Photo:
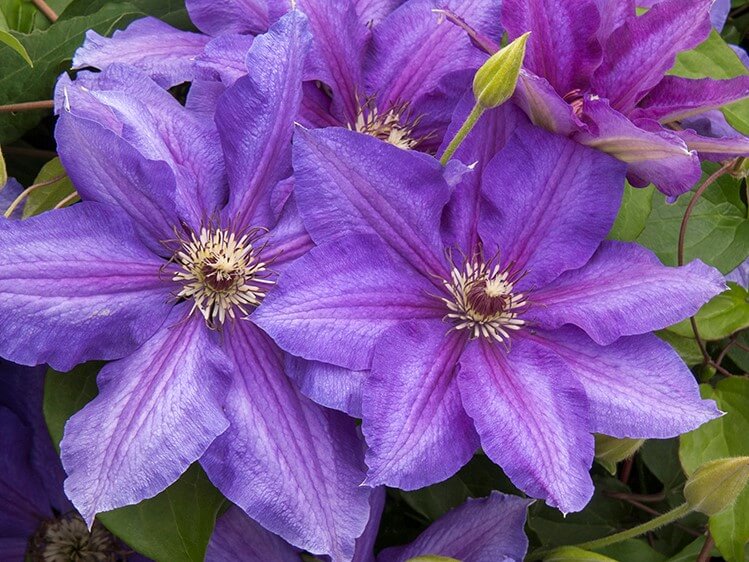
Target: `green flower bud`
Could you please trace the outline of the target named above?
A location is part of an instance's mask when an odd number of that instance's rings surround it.
[[[749,481],[749,457],[726,458],[707,462],[698,467],[688,479],[684,489],[685,499],[692,509],[710,516],[718,513],[732,506]]]
[[[616,473],[616,464],[621,461],[630,457],[639,449],[644,442],[642,439],[619,439],[599,434],[595,434],[595,454],[597,462],[600,464],[612,475]]]
[[[474,95],[479,105],[486,109],[496,107],[508,100],[514,94],[525,52],[526,44],[530,31],[519,37],[490,57],[479,69],[474,77],[473,86]]]
[[[616,560],[600,554],[584,550],[580,548],[572,546],[566,546],[555,549],[543,558],[543,562],[616,562]]]

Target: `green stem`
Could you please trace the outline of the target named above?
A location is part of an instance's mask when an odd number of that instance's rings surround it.
[[[582,543],[571,545],[584,550],[596,550],[630,539],[637,537],[645,533],[649,532],[676,521],[693,511],[687,502],[647,522],[627,530],[594,540]],[[540,560],[547,554],[555,550],[556,547],[539,549],[531,555],[531,560]]]
[[[443,166],[446,165],[457,149],[476,124],[478,120],[486,109],[477,103],[455,136],[451,141],[441,158],[440,162]]]

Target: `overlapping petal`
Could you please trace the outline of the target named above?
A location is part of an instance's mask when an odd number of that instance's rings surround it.
[[[209,35],[218,35],[228,33],[245,33],[258,34],[267,31],[271,23],[267,0],[186,0],[185,4],[192,21],[200,30]]]
[[[437,274],[442,273],[445,268],[438,228],[441,211],[448,199],[449,190],[442,174],[442,168],[436,160],[423,154],[403,150],[366,135],[338,128],[310,131],[298,128],[295,136],[294,151],[294,166],[296,181],[296,196],[303,219],[313,239],[318,243],[351,233],[375,233],[417,270]]]
[[[680,120],[687,117],[693,116],[749,96],[749,76],[744,76],[723,80],[716,80],[708,78],[700,79],[691,79],[674,76],[666,76],[640,103],[632,116],[652,119],[664,123]]]
[[[664,74],[672,67],[679,52],[693,48],[706,39],[711,29],[709,13],[713,0],[664,0],[640,16],[628,18],[624,24],[613,32],[604,46],[604,55],[602,63],[595,72],[592,83],[592,90],[609,100],[613,109],[626,112],[632,109],[650,89],[660,82]]]
[[[104,37],[92,30],[87,31],[84,44],[76,52],[73,58],[73,69],[91,67],[103,70],[114,63],[131,65],[143,71],[162,87],[167,88],[186,82],[192,81],[196,76],[194,60],[203,50],[211,37],[200,34],[178,30],[156,18],[148,17],[135,21],[123,30],[115,31],[111,38]]]
[[[330,555],[336,560],[349,560],[353,557],[355,539],[363,533],[369,514],[369,489],[359,486],[364,476],[363,454],[352,420],[341,414],[323,409],[301,395],[284,373],[283,354],[267,335],[249,322],[230,324],[225,335],[226,348],[234,363],[234,381],[226,402],[225,412],[231,424],[228,430],[217,439],[202,459],[202,464],[210,478],[225,495],[268,530],[278,534],[290,543],[313,553]]]
[[[299,562],[300,558],[298,551],[278,536],[270,532],[247,516],[239,507],[232,506],[222,515],[218,519],[206,551],[206,562],[235,562],[240,559],[246,562]]]
[[[671,196],[679,195],[689,190],[699,178],[701,174],[699,159],[696,152],[691,151],[675,132],[665,130],[657,122],[643,119],[634,123],[617,111],[611,108],[606,100],[589,96],[584,100],[584,113],[588,128],[577,133],[573,138],[585,145],[605,152],[628,164],[628,178],[633,185],[643,187],[652,182],[664,193]]]
[[[602,50],[596,34],[601,24],[601,19],[596,0],[503,0],[502,22],[508,31],[510,41],[530,30],[524,63],[528,70],[546,79],[561,96],[574,90],[587,88],[590,75],[601,62]]]
[[[57,369],[65,371],[82,362],[93,359],[117,359],[134,350],[161,326],[169,311],[171,283],[159,273],[163,261],[149,251],[138,239],[131,222],[121,211],[103,204],[83,203],[70,208],[50,212],[20,222],[0,221],[0,304],[3,320],[0,324],[0,355],[16,362],[29,365],[48,363]]]
[[[610,156],[535,127],[526,126],[519,129],[504,149],[493,158],[484,171],[482,185],[483,198],[478,226],[484,250],[488,258],[498,252],[503,266],[512,263],[517,270],[526,272],[520,289],[544,286],[565,271],[583,266],[588,261],[610,229],[618,211],[624,187],[625,165]]]
[[[369,371],[357,371],[318,361],[310,361],[287,354],[285,364],[286,374],[292,379],[303,394],[319,404],[347,413],[351,416],[360,418],[362,411],[362,388]]]
[[[96,513],[135,503],[155,495],[174,482],[192,463],[200,458],[214,439],[225,431],[229,424],[223,408],[232,366],[219,347],[217,334],[210,332],[199,315],[185,318],[190,306],[187,302],[175,308],[162,329],[131,355],[104,367],[98,377],[99,395],[67,421],[60,453],[68,476],[64,490],[88,524],[92,523]]]
[[[78,192],[85,200],[105,203],[121,209],[129,215],[146,245],[154,252],[164,254],[163,241],[174,238],[173,226],[179,223],[175,201],[176,183],[173,172],[165,162],[147,159],[129,143],[110,130],[91,120],[77,117],[70,113],[63,113],[58,121],[55,137],[59,145],[58,151],[61,161]]]
[[[366,461],[369,468],[367,483],[371,485],[383,484],[407,490],[420,488],[447,479],[469,461],[479,444],[472,422],[463,408],[457,384],[457,365],[466,342],[465,333],[450,330],[451,326],[440,319],[403,322],[388,330],[378,341],[370,374],[364,382],[363,422],[362,428],[368,447]]]
[[[409,545],[404,547],[384,549],[378,558],[379,562],[404,562],[421,555],[435,555],[454,558],[463,562],[515,562],[523,559],[527,550],[528,540],[523,531],[527,511],[530,501],[519,497],[492,492],[487,498],[468,499],[465,503],[443,515],[431,525]]]
[[[458,382],[465,409],[473,419],[485,453],[500,465],[516,486],[531,496],[545,499],[546,503],[564,512],[579,511],[588,503],[593,492],[593,484],[588,473],[593,459],[593,438],[590,432],[587,400],[583,388],[560,357],[528,339],[515,337],[508,353],[495,343],[482,339],[470,343],[461,360]]]
[[[239,229],[250,226],[270,227],[273,223],[269,200],[272,186],[290,173],[291,159],[290,144],[294,120],[298,112],[302,94],[301,84],[303,67],[310,39],[305,16],[297,11],[292,11],[281,19],[268,33],[255,39],[247,57],[248,75],[238,80],[220,99],[216,119],[221,138],[231,190],[228,204],[223,215],[231,218],[233,225]]]
[[[563,358],[584,388],[590,404],[591,431],[619,438],[669,438],[690,431],[719,415],[714,403],[700,398],[697,382],[685,363],[668,344],[651,334],[620,338],[608,346],[600,346],[577,328],[568,327],[548,332],[539,332],[539,343],[551,349]]]
[[[694,314],[708,300],[725,289],[724,279],[718,271],[697,260],[683,267],[675,268],[663,266],[652,252],[635,244],[606,240],[589,262],[579,269],[566,272],[549,285],[540,289],[532,295],[531,300],[534,304],[526,315],[544,328],[556,328],[565,324],[573,324],[582,328],[597,344],[608,345],[622,336],[641,334],[664,328]]]
[[[372,54],[367,63],[366,91],[378,93],[378,106],[386,109],[400,102],[413,100],[435,88],[442,77],[451,72],[480,66],[486,57],[472,46],[468,37],[463,30],[451,23],[440,19],[432,11],[435,7],[446,8],[465,20],[472,26],[496,39],[500,36],[499,16],[500,4],[497,0],[449,0],[436,4],[431,0],[410,0],[394,11],[373,30],[372,45]]]
[[[276,286],[252,316],[253,321],[270,334],[281,347],[294,355],[313,360],[331,363],[356,370],[369,369],[376,338],[390,326],[411,318],[440,318],[444,313],[444,305],[431,294],[436,290],[429,280],[414,270],[373,235],[352,235],[317,247],[288,267],[281,276]]]

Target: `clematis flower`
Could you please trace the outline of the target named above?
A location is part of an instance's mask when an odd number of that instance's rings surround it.
[[[367,443],[368,484],[414,489],[449,477],[470,459],[479,444],[522,491],[566,512],[581,510],[594,492],[588,472],[593,460],[593,432],[619,437],[667,438],[692,429],[719,414],[712,402],[701,400],[693,376],[675,352],[651,333],[690,315],[726,286],[720,273],[698,261],[681,268],[664,267],[649,250],[630,243],[604,241],[621,201],[625,166],[611,156],[521,122],[510,142],[485,165],[479,183],[467,172],[452,194],[440,165],[430,156],[400,150],[345,129],[297,130],[294,144],[295,192],[303,220],[318,246],[284,271],[275,290],[252,317],[283,348],[294,355],[356,371],[371,369],[361,388],[362,429]],[[458,156],[471,163],[499,134],[488,127]]]
[[[749,77],[743,76],[726,80],[690,79],[667,75],[679,52],[694,48],[707,37],[711,29],[710,10],[713,0],[661,0],[644,14],[637,17],[633,0],[505,0],[502,20],[511,40],[530,30],[524,69],[516,91],[515,101],[536,124],[612,155],[628,165],[628,180],[635,186],[642,187],[652,182],[666,195],[677,196],[689,190],[700,177],[700,158],[715,161],[749,155],[749,139],[739,134],[709,136],[693,130],[687,118],[749,96]],[[497,48],[489,39],[474,31],[477,42],[491,53]]]
[[[384,1],[342,0],[299,0],[297,7],[309,17],[314,46],[305,71],[305,93],[298,120],[309,127],[343,126],[372,135],[402,148],[434,152],[439,146],[456,103],[470,83],[472,71],[479,67],[483,58],[460,29],[441,20],[434,11],[437,6],[449,8],[483,33],[497,40],[501,34],[499,27],[500,4],[498,0],[450,0],[438,3],[433,0]],[[88,31],[86,42],[74,57],[74,68],[93,67],[103,69],[114,63],[128,63],[143,69],[166,87],[187,81],[192,82],[191,101],[201,104],[222,90],[217,81],[227,86],[246,72],[244,58],[254,35],[267,29],[268,23],[288,9],[289,1],[190,0],[186,4],[192,19],[206,35],[182,32],[152,18],[137,21],[108,39]],[[164,49],[174,41],[175,48]]]
[[[146,560],[139,556],[130,556],[132,551],[115,538],[97,521],[90,531],[63,493],[64,472],[53,446],[42,415],[42,403],[45,368],[22,367],[0,360],[0,443],[3,453],[0,457],[0,559],[9,561],[34,560]]]
[[[311,246],[287,189],[293,119],[300,102],[302,69],[309,40],[305,16],[292,11],[254,43],[247,59],[252,71],[221,96],[214,122],[189,112],[153,81],[131,67],[117,65],[64,86],[64,101],[56,132],[59,156],[84,202],[22,221],[0,223],[0,355],[27,365],[47,363],[63,371],[90,359],[112,360],[98,375],[99,395],[67,422],[61,448],[66,492],[89,526],[97,513],[137,502],[161,492],[198,459],[212,481],[226,496],[267,529],[299,547],[347,561],[367,521],[369,489],[359,486],[364,476],[361,446],[353,422],[341,414],[323,409],[299,394],[283,371],[283,354],[247,315],[274,289],[275,275]]]
[[[385,500],[384,489],[378,489],[372,496],[372,514],[365,533],[357,543],[354,562],[405,562],[419,556],[442,556],[466,562],[519,562],[523,560],[529,543],[523,531],[529,501],[518,497],[493,492],[487,498],[471,499],[442,516],[424,531],[408,546],[386,548],[375,557],[373,549]],[[249,562],[297,562],[301,560],[298,551],[277,537],[260,527],[239,510],[231,508],[219,519],[209,545],[206,558],[207,562],[231,562],[239,559]]]

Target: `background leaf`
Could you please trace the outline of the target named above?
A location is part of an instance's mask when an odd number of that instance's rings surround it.
[[[51,99],[56,78],[66,69],[74,51],[82,43],[85,32],[89,29],[93,29],[102,34],[109,35],[115,28],[124,26],[143,13],[130,3],[107,3],[99,10],[93,14],[59,21],[46,30],[39,30],[27,35],[16,35],[34,63],[34,68],[30,70],[26,62],[16,56],[8,46],[0,45],[0,105],[39,100]],[[5,144],[16,140],[27,130],[37,124],[49,111],[27,111],[15,114],[7,113],[0,115],[0,143]]]
[[[645,188],[634,188],[627,182],[625,188],[622,203],[615,222],[608,236],[609,239],[628,241],[634,241],[642,232],[647,224],[647,220],[651,212],[653,203],[653,196],[655,189],[652,185]]]
[[[45,211],[53,209],[59,203],[69,196],[75,193],[75,189],[61,164],[59,158],[55,158],[45,164],[36,178],[33,184],[47,184],[31,192],[26,201],[23,213],[23,218],[39,214]]]
[[[13,36],[10,32],[4,30],[0,30],[0,41],[12,49],[27,62],[29,66],[33,67],[33,63],[28,53],[24,47],[17,38]]]
[[[733,333],[749,326],[749,292],[738,284],[729,282],[729,289],[716,296],[703,306],[695,316],[701,337],[706,340],[717,340],[727,337]],[[685,320],[667,329],[671,332],[681,337],[693,337],[693,331],[689,320]]]
[[[715,399],[720,409],[727,413],[722,417],[712,421],[689,433],[682,436],[679,456],[685,471],[690,474],[701,464],[708,461],[727,457],[749,455],[749,379],[741,377],[732,377],[720,381],[714,389],[708,385],[701,385],[702,397]],[[710,531],[720,552],[728,562],[745,562],[747,555],[747,544],[749,540],[749,486],[740,495],[735,505],[723,512],[709,518]]]
[[[749,223],[746,204],[741,199],[740,182],[731,176],[724,175],[713,185],[709,187],[697,203],[689,221],[685,241],[685,261],[699,259],[715,267],[725,274],[733,270],[749,256]],[[668,203],[662,193],[653,193],[652,210],[647,219],[643,230],[636,241],[654,251],[665,264],[673,266],[677,264],[678,235],[683,216],[692,194],[684,194],[674,203]],[[718,168],[714,164],[705,164],[706,171],[711,172]]]

